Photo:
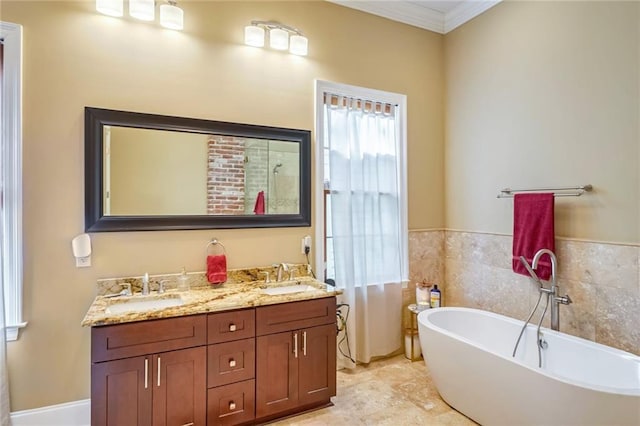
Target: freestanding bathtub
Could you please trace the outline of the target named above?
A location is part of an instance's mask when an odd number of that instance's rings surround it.
[[[536,326],[529,325],[520,343],[516,357],[512,358],[512,352],[523,322],[485,311],[465,308],[438,308],[424,311],[418,315],[419,334],[422,351],[434,382],[442,398],[451,406],[482,425],[565,425],[640,426],[640,357],[623,351],[548,329],[542,328],[542,335],[548,346],[542,350],[542,368],[538,368],[538,355],[536,343]]]

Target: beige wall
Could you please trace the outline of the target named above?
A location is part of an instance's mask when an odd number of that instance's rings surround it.
[[[208,137],[201,134],[118,127],[111,127],[110,180],[111,215],[117,216],[136,215],[207,215],[207,205]]]
[[[445,37],[446,99],[446,226],[450,229],[504,233],[511,234],[513,200],[495,198],[498,190],[505,187],[538,187],[593,184],[595,192],[578,198],[558,198],[556,204],[556,232],[558,236],[604,241],[640,243],[640,65],[640,2],[504,2],[449,34]]]
[[[226,244],[230,268],[271,264],[278,261],[304,262],[299,250],[301,237],[314,231],[308,228],[108,233],[94,233],[92,268],[75,269],[70,247],[72,237],[83,231],[83,108],[87,106],[287,127],[314,129],[313,82],[315,78],[408,94],[409,227],[413,229],[444,226],[443,191],[443,36],[324,2],[181,2],[185,15],[185,32],[172,32],[150,24],[106,17],[94,12],[94,2],[36,2],[2,1],[2,20],[24,25],[24,201],[25,275],[24,312],[28,325],[17,342],[8,343],[12,411],[89,398],[90,330],[78,325],[95,295],[95,282],[97,278],[150,273],[178,272],[183,265],[189,270],[203,270],[203,253],[206,242],[214,235]],[[253,19],[275,19],[302,29],[309,38],[310,55],[303,58],[264,49],[249,48],[242,44],[243,27]]]

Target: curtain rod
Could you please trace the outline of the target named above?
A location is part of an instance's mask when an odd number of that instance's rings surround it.
[[[581,196],[583,193],[592,191],[594,187],[590,184],[582,186],[564,187],[536,188],[520,189],[505,188],[501,189],[499,195],[498,193],[497,198],[512,198],[514,195],[514,193],[521,192],[553,192],[554,197],[573,196]],[[560,192],[556,193],[556,191],[574,191],[572,192]]]

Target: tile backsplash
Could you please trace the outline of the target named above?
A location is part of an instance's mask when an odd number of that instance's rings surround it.
[[[410,284],[403,294],[404,306],[415,302],[415,283],[425,279],[431,283],[437,283],[442,290],[444,306],[460,306],[482,309],[524,320],[538,299],[537,286],[527,277],[513,273],[511,269],[511,236],[457,231],[429,230],[425,231],[409,231]],[[569,294],[574,303],[560,306],[560,327],[563,332],[627,351],[640,355],[640,246],[589,242],[566,239],[556,239],[556,252],[558,260],[558,283],[561,295]],[[403,309],[405,327],[409,322],[408,309]],[[544,325],[549,326],[548,313]]]

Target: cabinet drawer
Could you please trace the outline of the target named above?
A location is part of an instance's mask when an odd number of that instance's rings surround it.
[[[208,387],[220,386],[255,378],[255,338],[248,339],[211,345],[209,345],[207,351],[208,373]]]
[[[206,315],[201,315],[152,320],[96,327],[92,327],[91,350],[91,356],[92,362],[98,362],[192,347],[206,344]]]
[[[264,306],[256,308],[257,330],[257,335],[263,335],[320,325],[336,323],[336,297],[330,297],[305,301],[285,303],[274,305]]]
[[[212,426],[217,425],[234,425],[244,423],[255,419],[255,380],[248,380],[246,381],[232,384],[215,388],[209,389],[207,396],[207,424]]]
[[[246,309],[244,310],[217,313],[208,315],[208,343],[217,343],[250,338],[255,336],[255,309]]]

